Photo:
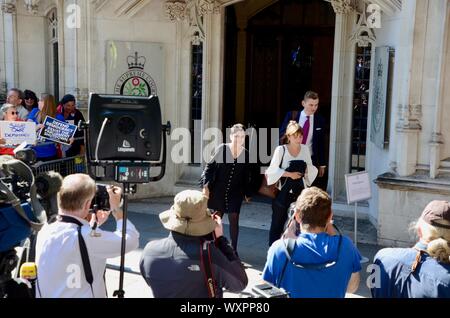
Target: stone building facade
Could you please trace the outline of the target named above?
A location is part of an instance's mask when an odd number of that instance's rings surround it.
[[[236,107],[233,114],[236,121],[244,120],[244,108],[248,82],[245,70],[248,60],[247,26],[250,19],[279,2],[275,0],[2,0],[1,5],[0,40],[0,95],[12,87],[52,93],[60,97],[67,92],[77,96],[80,109],[86,109],[89,92],[116,93],[115,86],[120,79],[127,81],[130,74],[154,83],[148,90],[157,89],[162,106],[163,122],[170,120],[174,128],[191,126],[194,136],[193,143],[203,150],[202,132],[213,127],[223,128],[223,118],[228,109],[224,102],[224,75],[227,71],[226,56],[227,7],[235,6],[237,14],[235,93]],[[367,110],[364,144],[363,164],[355,167],[366,169],[372,181],[372,198],[362,205],[359,213],[377,226],[379,243],[389,245],[406,245],[412,240],[406,229],[411,221],[418,217],[425,204],[432,199],[450,199],[450,126],[445,123],[450,121],[450,71],[450,0],[317,0],[325,3],[335,15],[329,115],[329,173],[328,188],[334,199],[336,210],[349,215],[353,209],[346,204],[345,175],[353,171],[354,160],[355,85],[359,85],[355,72],[360,54],[368,56],[365,67],[371,70],[367,83],[370,87],[360,86]],[[176,163],[169,160],[166,176],[161,182],[140,187],[138,198],[173,194],[187,184],[192,186],[198,178],[202,167],[188,162]],[[192,128],[194,94],[199,99],[200,125]],[[197,73],[201,89],[193,93],[193,73]],[[386,59],[377,61],[378,52],[384,49]],[[126,73],[140,65],[140,73]],[[172,136],[171,147],[178,142],[177,136]],[[199,44],[203,50],[196,54]]]

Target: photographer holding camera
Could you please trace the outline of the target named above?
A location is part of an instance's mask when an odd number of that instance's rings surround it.
[[[91,203],[96,194],[96,184],[88,175],[80,174],[75,174],[67,177],[63,180],[58,196],[59,215],[57,221],[51,225],[46,224],[38,234],[36,249],[36,260],[38,271],[36,294],[37,298],[103,298],[107,296],[104,278],[107,259],[120,256],[121,246],[123,212],[120,208],[122,188],[112,186],[107,189],[109,196],[110,207],[117,224],[115,233],[98,229],[94,236],[90,224],[94,223],[89,212]],[[139,243],[139,233],[131,222],[127,220],[126,247],[126,252],[136,249]],[[99,210],[95,216],[99,227],[109,218],[110,211]]]
[[[149,242],[144,249],[140,262],[140,272],[152,290],[155,298],[223,298],[223,287],[232,292],[240,292],[247,286],[248,278],[239,258],[228,241],[223,235],[223,228],[221,218],[216,214],[211,215],[207,207],[208,198],[199,191],[187,190],[177,194],[174,199],[174,204],[171,209],[160,214],[160,219],[163,225],[170,233],[166,239]]]

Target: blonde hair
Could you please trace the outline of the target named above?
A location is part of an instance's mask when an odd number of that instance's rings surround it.
[[[427,251],[430,256],[434,258],[439,262],[450,264],[450,229],[448,229],[431,225],[426,222],[421,218],[413,225],[413,226],[416,231],[420,230],[422,235],[422,239],[429,242],[427,247]]]
[[[3,104],[1,108],[1,112],[4,114],[8,113],[7,112],[10,108],[14,108],[14,110],[16,110],[16,106],[12,104],[8,103],[4,103],[6,104]]]
[[[287,144],[289,136],[295,135],[299,133],[299,134],[303,135],[303,130],[301,126],[295,121],[290,121],[287,126],[285,135],[284,136],[282,142],[283,144]]]
[[[62,210],[70,212],[77,212],[81,210],[84,206],[85,202],[93,198],[96,192],[96,186],[95,182],[92,178],[85,174],[74,174],[68,176],[63,179],[62,185],[58,193],[57,197],[58,201],[58,205]]]
[[[233,135],[237,133],[237,132],[241,132],[241,131],[245,133],[245,129],[244,125],[240,124],[235,124],[232,128],[231,126],[230,134]]]

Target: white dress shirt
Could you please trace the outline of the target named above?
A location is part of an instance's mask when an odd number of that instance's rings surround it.
[[[122,220],[117,221],[116,232],[108,232],[97,228],[96,232],[102,235],[98,237],[92,237],[89,223],[85,220],[74,217],[83,224],[81,231],[87,247],[91,267],[94,280],[92,285],[93,293],[86,279],[82,262],[78,239],[78,228],[77,224],[58,222],[45,225],[38,234],[36,246],[36,261],[38,272],[38,280],[36,288],[36,298],[103,298],[107,297],[105,283],[103,278],[107,259],[119,256],[121,252],[122,226]],[[139,244],[139,234],[134,225],[128,219],[127,223],[126,252],[136,249]]]
[[[310,115],[309,118],[310,122],[310,126],[307,139],[306,142],[306,144],[308,147],[311,155],[313,155],[312,142],[313,142],[314,122],[314,115]],[[303,129],[305,123],[307,120],[307,116],[305,112],[303,110],[300,115],[299,124]]]
[[[267,184],[269,185],[277,183],[285,172],[285,170],[289,165],[290,160],[303,160],[307,163],[307,168],[303,180],[305,188],[311,186],[315,179],[318,173],[318,169],[312,164],[311,156],[308,147],[302,145],[300,153],[296,157],[292,156],[288,150],[287,146],[278,146],[275,150],[269,167],[265,173],[267,176]],[[283,147],[285,147],[285,152],[283,157]],[[281,189],[281,185],[279,183],[277,187]],[[280,163],[283,158],[283,161],[280,169]]]

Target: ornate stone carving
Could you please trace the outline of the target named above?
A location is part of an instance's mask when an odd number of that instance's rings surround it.
[[[28,13],[35,15],[37,15],[38,11],[38,2],[41,0],[24,0],[24,5]]]
[[[364,9],[363,12],[359,15],[358,22],[355,28],[355,30],[353,34],[350,38],[350,40],[354,42],[360,47],[368,47],[370,43],[375,43],[376,39],[376,37],[374,33],[372,28],[368,27],[366,13]]]
[[[199,15],[202,16],[209,14],[211,14],[214,12],[215,2],[214,0],[197,0],[197,6]]]
[[[1,9],[3,13],[8,14],[16,14],[16,4],[15,0],[3,0],[1,4]]]
[[[201,17],[210,14],[216,14],[220,13],[220,5],[217,1],[213,0],[166,0],[164,4],[164,9],[169,20],[174,21],[180,21],[190,17],[192,13],[193,9],[197,15]]]
[[[164,9],[169,20],[172,21],[180,21],[185,19],[186,15],[186,11],[187,5],[186,1],[182,0],[176,0],[174,1],[166,1],[164,5]]]
[[[355,10],[354,7],[353,1],[351,0],[325,0],[329,2],[330,2],[336,14],[347,14]]]

